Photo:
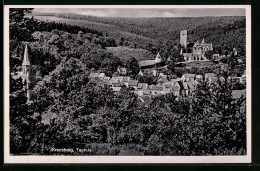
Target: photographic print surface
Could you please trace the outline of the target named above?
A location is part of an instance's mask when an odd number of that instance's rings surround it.
[[[4,158],[6,163],[246,163],[251,162],[251,27],[251,6],[72,6],[68,8],[64,6],[5,6],[5,22],[4,26],[5,38],[4,70],[5,108],[4,118],[5,130],[5,154]]]

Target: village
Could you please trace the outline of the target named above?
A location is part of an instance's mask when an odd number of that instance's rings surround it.
[[[181,96],[185,96],[192,95],[196,88],[198,84],[202,83],[203,81],[210,85],[212,85],[220,80],[224,81],[221,76],[219,79],[215,73],[206,73],[205,75],[185,74],[181,76],[183,77],[172,79],[167,79],[168,76],[162,73],[158,73],[158,83],[155,85],[149,85],[146,83],[137,82],[139,81],[126,76],[122,76],[108,77],[103,73],[91,73],[89,77],[91,82],[97,86],[103,87],[107,86],[111,88],[114,93],[119,93],[122,87],[126,87],[131,89],[139,98],[143,102],[149,104],[153,96],[157,96],[164,95],[169,93],[173,93],[177,98]],[[246,84],[246,76],[245,74],[240,77],[231,78],[227,81],[234,81],[242,84]],[[240,98],[242,94],[245,95],[245,90],[233,90],[232,94],[234,98]],[[139,74],[142,74],[141,70]]]
[[[167,70],[167,66],[162,61],[161,55],[158,52],[154,60],[145,60],[139,61],[139,66],[140,70],[137,76],[142,76],[144,77],[148,74],[152,75],[157,78],[157,84],[151,84],[140,82],[136,79],[132,77],[128,76],[128,72],[126,67],[118,66],[117,70],[112,77],[108,77],[104,72],[92,71],[89,76],[90,83],[100,87],[109,87],[115,94],[119,93],[122,87],[126,87],[135,93],[142,102],[148,104],[152,101],[152,97],[173,93],[173,95],[177,97],[186,96],[192,95],[196,89],[198,84],[204,82],[210,85],[226,80],[222,77],[217,76],[217,74],[213,73],[205,73],[205,75],[197,75],[192,73],[188,73],[184,74],[180,77],[173,75],[166,75],[163,71]],[[196,43],[187,43],[187,31],[185,30],[180,32],[180,43],[185,49],[190,45],[192,50],[188,53],[184,53],[182,48],[179,54],[184,56],[184,62],[178,62],[183,63],[198,61],[209,61],[205,56],[205,52],[213,49],[212,43],[205,43],[204,38],[201,42],[197,41]],[[21,77],[26,84],[24,88],[25,88],[27,95],[28,101],[31,101],[31,96],[32,92],[30,86],[29,86],[33,76],[32,77],[31,66],[28,51],[27,45],[26,44],[22,66],[22,71],[18,73],[17,77]],[[230,77],[229,75],[228,81],[232,81],[232,83],[246,84],[246,70],[241,77]],[[232,92],[233,98],[239,98],[243,95],[245,95],[245,89],[241,90],[233,90]],[[219,57],[217,53],[212,56]],[[166,61],[170,61],[169,57]]]

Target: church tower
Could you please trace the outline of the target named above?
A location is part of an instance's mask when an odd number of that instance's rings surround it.
[[[26,84],[25,87],[26,93],[27,91],[27,97],[29,101],[30,99],[30,94],[29,89],[30,81],[29,77],[30,79],[30,74],[31,66],[29,58],[27,43],[25,47],[23,62],[22,65],[22,70],[23,80]]]
[[[180,32],[180,44],[186,48],[187,48],[187,30],[184,30]]]

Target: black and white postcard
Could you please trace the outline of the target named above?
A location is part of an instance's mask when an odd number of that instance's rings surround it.
[[[195,6],[152,5],[78,6],[5,5],[4,10],[4,163],[11,163],[251,163],[251,5],[213,5]]]

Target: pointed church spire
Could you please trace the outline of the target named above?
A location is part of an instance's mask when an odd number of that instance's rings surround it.
[[[204,37],[201,43],[204,44],[205,42]]]
[[[27,43],[25,47],[23,62],[22,65],[25,66],[26,65],[30,65],[29,57]]]

